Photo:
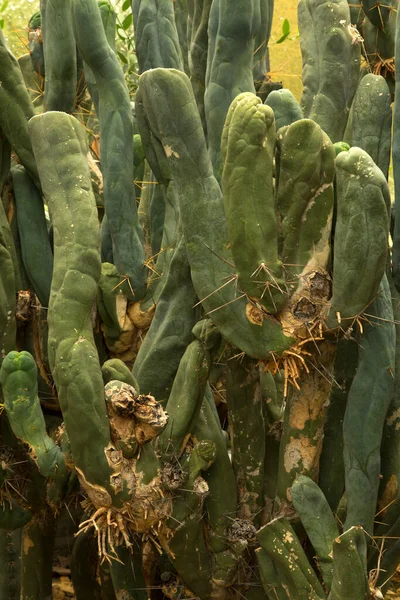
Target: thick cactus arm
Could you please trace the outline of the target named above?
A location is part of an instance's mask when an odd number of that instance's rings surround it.
[[[383,173],[387,180],[390,160],[392,119],[391,96],[389,88],[383,76],[368,73],[360,81],[353,101],[349,118],[352,127],[347,140],[351,146],[356,146],[366,151]]]
[[[352,100],[358,83],[360,59],[360,45],[349,30],[350,18],[349,8],[347,0],[301,0],[298,7],[298,18],[303,66],[303,94],[301,103],[305,118],[314,119],[334,142],[340,141],[343,136]]]
[[[159,67],[172,68],[183,70],[183,62],[178,33],[175,21],[174,6],[170,0],[132,0],[132,8],[134,19],[136,51],[139,64],[139,71],[142,73],[147,70]]]
[[[369,320],[360,339],[359,358],[357,371],[350,389],[343,426],[347,508],[345,530],[356,525],[362,525],[366,532],[372,534],[374,523],[379,485],[380,465],[380,452],[384,422],[393,390],[394,381],[393,376],[395,365],[395,333],[390,291],[386,276],[384,276],[377,297],[368,310]],[[363,425],[361,431],[359,427],[361,421]]]
[[[194,287],[203,306],[224,337],[251,356],[267,359],[271,350],[282,351],[294,341],[284,334],[279,323],[267,315],[258,320],[252,317],[253,305],[235,291],[236,274],[233,268],[220,189],[213,175],[206,147],[201,123],[189,81],[184,74],[174,70],[156,69],[142,74],[140,81],[143,109],[152,115],[152,131],[169,162],[179,197],[183,228]],[[170,114],[179,115],[179,119],[171,120]],[[181,141],[184,136],[186,140],[184,146]]]
[[[260,4],[259,0],[216,0],[210,14],[208,62],[206,76],[205,108],[209,146],[211,159],[216,176],[220,178],[221,161],[220,148],[223,125],[230,105],[234,98],[242,92],[254,92],[253,73],[253,56],[255,48],[255,41],[259,31],[261,17]]]
[[[72,449],[76,465],[91,484],[104,485],[111,471],[106,458],[105,447],[111,442],[104,398],[103,382],[92,330],[91,313],[96,296],[100,273],[99,232],[95,199],[92,191],[89,170],[86,159],[86,142],[84,130],[74,118],[62,113],[50,112],[34,117],[28,124],[34,144],[35,157],[38,162],[43,192],[49,207],[54,228],[54,268],[48,317],[49,331],[49,360]]]
[[[318,275],[325,278],[330,256],[330,240],[333,206],[333,187],[335,151],[328,137],[317,124],[308,119],[302,119],[289,126],[278,138],[279,147],[276,204],[281,224],[280,254],[289,285],[293,285],[299,277],[299,288],[301,288],[305,273],[316,270]]]
[[[129,96],[123,73],[116,56],[108,44],[99,9],[95,0],[72,0],[72,12],[77,46],[85,61],[92,70],[95,77],[99,96],[99,113],[101,144],[101,161],[104,184],[105,211],[113,245],[113,261],[121,275],[127,277],[136,300],[142,299],[146,290],[145,280],[146,272],[144,265],[144,251],[142,245],[142,234],[138,220],[134,186],[133,159],[133,122]]]
[[[328,591],[331,587],[333,574],[332,555],[333,543],[339,534],[339,530],[332,512],[326,499],[321,490],[315,482],[308,477],[301,476],[293,483],[292,490],[293,504],[300,518],[310,540],[316,554],[316,560],[323,577],[324,583]]]
[[[38,189],[29,176],[24,167],[17,165],[11,170],[16,208],[19,238],[21,243],[21,250],[24,266],[34,291],[43,307],[48,308],[53,268],[53,255],[49,239],[42,197]]]
[[[276,313],[285,301],[282,291],[282,266],[278,256],[278,230],[273,183],[273,161],[275,141],[275,124],[273,110],[262,104],[260,99],[250,93],[243,93],[236,97],[229,109],[222,136],[222,154],[223,160],[222,189],[228,234],[238,278],[239,290],[256,299],[271,313]]]
[[[76,100],[77,76],[77,57],[71,11],[71,0],[41,0],[41,25],[43,37],[43,48],[45,67],[45,77],[44,104],[47,110],[71,112],[75,108]]]
[[[14,351],[9,353],[3,362],[0,372],[0,381],[3,391],[5,412],[14,435],[24,444],[28,445],[28,453],[37,466],[41,474],[45,477],[54,477],[57,469],[64,468],[64,460],[60,449],[54,441],[47,435],[45,422],[37,392],[37,367],[32,355],[24,351],[20,353]]]
[[[359,526],[355,526],[348,530],[336,539],[333,545],[333,564],[334,566],[332,588],[327,600],[364,600],[369,597],[369,590],[365,559],[367,550],[366,537],[363,528]]]
[[[388,208],[390,200],[388,187],[384,175],[365,152],[358,148],[353,148],[346,152],[341,152],[336,159],[337,205],[337,216],[335,232],[333,272],[333,286],[328,323],[329,328],[344,322],[351,323],[371,302],[375,298],[385,270],[388,244],[389,225]]]
[[[278,131],[281,127],[289,125],[294,122],[303,118],[303,112],[298,102],[290,90],[286,89],[272,91],[267,97],[265,104],[273,109],[275,118],[276,130]]]
[[[32,151],[32,146],[28,131],[27,121],[35,114],[34,108],[30,99],[18,62],[8,48],[6,42],[3,32],[0,30],[0,80],[1,84],[0,89],[0,125],[6,137],[23,164],[37,180],[37,170]]]

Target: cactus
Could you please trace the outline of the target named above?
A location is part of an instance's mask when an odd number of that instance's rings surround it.
[[[73,0],[62,5],[43,2],[46,80],[44,105],[33,108],[18,65],[1,39],[0,184],[3,199],[0,208],[0,554],[4,557],[5,540],[22,539],[20,588],[6,558],[0,565],[0,593],[32,600],[50,597],[56,530],[64,507],[78,506],[70,564],[77,600],[197,597],[201,600],[274,599],[343,600],[383,596],[399,559],[397,344],[396,265],[397,238],[394,234],[393,273],[389,243],[390,201],[387,181],[390,115],[388,86],[377,74],[359,76],[360,41],[351,24],[346,1],[300,0],[299,15],[305,86],[301,108],[288,89],[269,93],[266,101],[269,38],[273,4],[270,0],[178,0],[134,0],[132,5],[140,79],[131,98],[115,50],[115,13],[105,0]],[[32,58],[41,78],[39,14],[30,20]],[[379,27],[376,9],[364,2],[376,31],[390,35],[394,11],[384,9],[385,28]],[[61,10],[66,19],[57,53],[52,35]],[[82,102],[97,112],[88,121]],[[81,84],[82,65],[91,100]],[[75,116],[68,114],[80,96]]]

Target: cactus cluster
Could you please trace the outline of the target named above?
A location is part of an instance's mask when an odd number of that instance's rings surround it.
[[[131,98],[115,48],[115,13],[106,0],[41,0],[40,11],[28,20],[29,54],[16,60],[0,35],[0,599],[42,600],[52,598],[52,569],[61,528],[68,530],[68,566],[77,600],[152,600],[192,598],[203,600],[367,600],[383,598],[400,561],[399,352],[400,345],[399,192],[393,210],[388,181],[391,147],[396,193],[399,187],[399,123],[392,123],[393,68],[378,48],[380,66],[368,72],[363,62],[374,27],[377,46],[388,35],[393,42],[397,7],[362,4],[363,22],[346,0],[299,0],[299,18],[304,91],[300,101],[268,77],[269,46],[274,0],[131,0],[140,84]]]

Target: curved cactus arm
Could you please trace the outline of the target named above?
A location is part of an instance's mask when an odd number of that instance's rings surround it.
[[[395,191],[395,223],[393,237],[392,264],[393,274],[393,280],[397,290],[400,290],[400,92],[400,19],[396,19],[395,66],[396,90],[393,115],[393,136],[392,151],[393,171]]]
[[[358,148],[352,148],[347,152],[341,152],[336,160],[337,204],[337,217],[335,230],[332,297],[330,301],[331,306],[327,322],[329,327],[351,325],[352,321],[369,306],[376,296],[381,281],[385,271],[388,246],[389,222],[388,214],[390,199],[387,183],[383,174],[366,152]]]
[[[316,554],[316,560],[319,568],[322,574],[325,587],[329,591],[331,587],[333,574],[332,555],[333,542],[339,536],[339,530],[332,512],[326,499],[321,490],[315,482],[308,477],[304,476],[300,476],[294,483],[292,487],[292,493],[293,503],[297,513],[301,520]]]
[[[298,7],[298,18],[303,66],[303,94],[301,103],[305,118],[314,119],[334,142],[342,140],[350,107],[358,82],[360,63],[360,43],[349,30],[350,14],[347,0],[334,0],[330,2],[323,0],[301,0]]]
[[[365,532],[361,526],[353,526],[335,540],[333,546],[333,578],[331,591],[327,600],[364,600],[369,597],[369,588],[366,567],[366,556],[367,548]]]
[[[8,177],[10,169],[11,161],[11,148],[10,144],[1,128],[0,129],[0,193],[2,193],[3,187],[5,182]]]
[[[273,110],[262,104],[260,99],[252,93],[243,93],[236,97],[229,109],[223,130],[221,147],[223,160],[222,189],[228,234],[238,278],[237,283],[239,290],[258,300],[268,312],[276,313],[285,301],[283,293],[282,266],[278,256],[278,230],[273,183],[273,160],[275,141],[275,124]]]
[[[136,52],[138,60],[140,73],[157,67],[172,68],[183,70],[182,54],[175,19],[173,3],[169,0],[131,0],[134,19]]]
[[[345,489],[345,480],[343,454],[343,422],[349,391],[357,368],[358,356],[358,344],[353,340],[342,339],[338,342],[333,371],[333,381],[324,429],[323,445],[319,465],[319,473],[318,484],[325,496],[332,511],[336,511]]]
[[[290,90],[286,89],[282,89],[280,90],[274,90],[268,94],[265,104],[270,107],[271,107],[274,113],[276,128],[277,132],[282,127],[292,124],[294,122],[303,118],[303,112],[298,102]]]
[[[15,436],[24,444],[28,445],[28,454],[36,464],[40,473],[45,477],[55,478],[57,469],[65,469],[64,460],[61,450],[53,440],[47,435],[45,422],[37,392],[37,367],[32,355],[24,351],[20,353],[13,351],[8,354],[2,364],[0,372],[0,382],[3,390],[5,411],[11,428]]]
[[[24,82],[21,70],[16,59],[8,48],[6,42],[3,32],[1,30],[0,35],[0,78],[1,82],[0,93],[0,125],[7,139],[15,151],[22,163],[36,180],[38,179],[36,166],[27,126],[27,121],[35,114],[34,109]]]
[[[251,522],[255,527],[259,527],[261,523],[261,515],[264,504],[264,476],[265,442],[266,436],[262,402],[259,380],[259,370],[255,360],[231,357],[227,362],[226,397],[229,414],[229,420],[232,443],[232,460],[237,482],[239,507],[238,516]]]
[[[49,207],[54,228],[54,268],[48,317],[49,331],[49,360],[76,465],[90,484],[109,487],[109,476],[111,472],[104,450],[110,442],[110,434],[104,399],[103,382],[92,330],[91,313],[97,290],[97,285],[100,274],[99,239],[97,213],[86,157],[86,141],[83,127],[73,118],[64,113],[50,112],[34,117],[28,124],[34,144],[34,150],[40,173],[43,192]]]
[[[299,540],[289,522],[285,519],[276,519],[261,528],[257,533],[257,538],[262,548],[272,560],[281,573],[288,588],[288,595],[303,600],[322,600],[326,598],[324,591],[316,575],[311,566]]]
[[[360,338],[359,359],[357,371],[350,389],[343,426],[347,508],[347,515],[344,529],[348,529],[354,525],[361,525],[371,535],[373,531],[379,485],[380,463],[380,450],[384,423],[393,390],[394,381],[393,376],[395,365],[395,334],[390,289],[385,275],[382,281],[377,297],[368,310],[368,321]],[[359,425],[362,421],[363,425],[361,431]]]
[[[101,161],[104,184],[105,211],[113,245],[113,260],[120,274],[129,279],[131,292],[137,301],[144,296],[146,289],[146,270],[144,266],[144,252],[142,244],[142,234],[137,215],[137,207],[135,199],[133,164],[133,121],[129,96],[123,73],[115,54],[109,46],[101,19],[100,11],[95,0],[72,0],[72,10],[76,42],[85,62],[90,66],[95,77],[99,96],[99,113],[101,144]]]
[[[388,180],[391,145],[392,113],[390,89],[382,76],[367,73],[360,81],[353,101],[349,118],[352,124],[349,138],[344,139],[352,146],[356,146],[366,151]]]
[[[260,0],[218,0],[214,2],[215,8],[210,11],[209,44],[206,78],[205,108],[210,155],[215,174],[219,179],[221,167],[221,137],[225,119],[230,105],[236,96],[242,92],[254,92],[253,73],[253,57],[257,37],[259,32],[261,19]]]
[[[38,189],[24,168],[18,165],[11,169],[15,202],[16,206],[18,230],[24,266],[34,291],[43,307],[48,308],[53,268],[53,255],[50,243],[42,198]]]
[[[41,0],[40,4],[41,12],[41,24],[43,39],[43,48],[45,67],[45,77],[44,104],[47,110],[71,112],[75,108],[76,100],[77,76],[77,57],[71,12],[71,0]]]
[[[143,74],[140,79],[140,87],[144,111],[152,116],[152,132],[169,163],[179,197],[183,228],[194,287],[207,313],[225,338],[252,357],[267,358],[271,350],[282,351],[293,343],[293,339],[284,334],[279,323],[265,314],[257,320],[258,310],[235,290],[236,275],[232,266],[220,189],[213,175],[199,116],[188,77],[176,70],[154,69]],[[179,115],[179,119],[171,120],[170,114]],[[185,136],[185,146],[180,140]],[[253,307],[257,315],[253,316]]]

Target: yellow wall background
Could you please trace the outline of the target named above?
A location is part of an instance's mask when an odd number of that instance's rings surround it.
[[[302,71],[300,48],[298,33],[297,18],[297,10],[298,0],[275,0],[274,15],[271,38],[269,47],[270,47],[271,76],[273,81],[282,81],[285,88],[289,88],[299,101],[302,92],[301,69]],[[282,35],[282,25],[285,18],[289,21],[291,30],[290,34],[282,44],[276,44],[276,42]]]

